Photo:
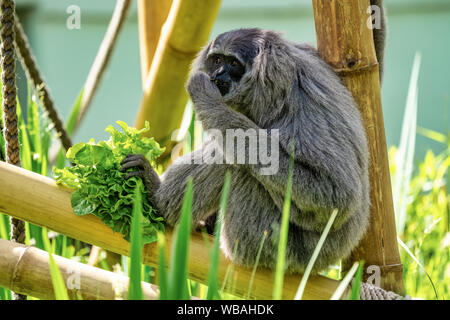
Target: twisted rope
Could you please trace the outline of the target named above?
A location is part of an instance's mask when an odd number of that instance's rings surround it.
[[[1,3],[1,56],[3,90],[2,88],[3,99],[2,103],[4,122],[4,130],[6,157],[6,162],[21,167],[20,156],[20,149],[18,131],[18,120],[16,110],[16,95],[15,72],[14,28],[14,17],[15,5],[13,0],[2,0]],[[11,240],[20,243],[24,243],[25,237],[25,222],[11,217]],[[26,296],[18,294],[13,294],[13,300],[26,300]]]
[[[387,291],[376,286],[366,283],[362,282],[360,288],[360,300],[411,300],[411,297],[407,295],[407,296],[404,297],[395,293],[391,291]]]
[[[27,76],[35,90],[39,94],[41,94],[43,108],[45,109],[58,135],[62,145],[66,151],[72,146],[72,141],[65,129],[60,117],[54,106],[54,102],[50,94],[49,90],[40,73],[34,56],[29,45],[28,39],[19,21],[17,16],[15,16],[16,21],[14,29],[15,31],[15,43],[17,48],[17,52]]]

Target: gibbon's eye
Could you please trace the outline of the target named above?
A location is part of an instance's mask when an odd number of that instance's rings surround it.
[[[231,64],[233,67],[237,67],[241,65],[240,64],[236,59],[233,59],[231,63]]]
[[[222,63],[222,58],[220,56],[216,56],[214,59],[214,63],[217,65]]]

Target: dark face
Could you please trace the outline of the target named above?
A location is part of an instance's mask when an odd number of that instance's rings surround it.
[[[214,54],[208,57],[208,64],[210,72],[211,81],[215,83],[222,95],[223,96],[229,92],[233,82],[238,83],[241,79],[245,72],[245,67],[238,59],[233,56],[228,56],[221,54]]]

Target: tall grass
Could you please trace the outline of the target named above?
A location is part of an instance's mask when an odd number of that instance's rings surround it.
[[[306,286],[307,281],[317,258],[323,245],[330,230],[339,211],[335,209],[331,214],[329,219],[321,235],[317,244],[309,261],[306,268],[294,299],[298,300],[302,299],[303,293]]]
[[[189,178],[185,195],[181,211],[181,216],[180,221],[175,230],[175,241],[173,246],[171,259],[172,267],[169,273],[169,297],[172,299],[190,299],[187,281],[188,267],[189,242],[191,230],[191,216],[193,197],[193,183],[191,178]]]
[[[142,226],[141,222],[142,218],[142,190],[143,186],[141,181],[138,181],[136,186],[133,207],[133,216],[131,225],[130,248],[130,263],[129,276],[130,280],[128,292],[128,299],[133,300],[143,300],[143,293],[141,284],[142,274],[142,251],[143,245],[142,230]]]
[[[418,83],[421,55],[416,53],[412,70],[399,148],[391,147],[389,151],[391,176],[393,181],[393,193],[399,246],[401,257],[404,267],[404,279],[406,292],[410,295],[427,299],[448,298],[450,294],[450,227],[449,219],[450,197],[447,190],[448,186],[448,169],[450,162],[450,143],[447,135],[425,128],[417,127],[418,93]],[[432,151],[428,151],[423,162],[414,165],[415,136],[421,134],[428,138],[440,143],[448,148],[439,155],[435,155]]]
[[[69,300],[67,289],[64,282],[63,278],[57,265],[54,259],[53,254],[55,250],[54,242],[51,244],[47,236],[47,228],[42,228],[44,246],[49,255],[49,264],[51,277],[56,300]]]
[[[49,174],[49,153],[52,142],[56,141],[56,135],[45,113],[41,107],[40,102],[33,93],[32,87],[28,85],[27,105],[24,110],[17,99],[17,105],[20,151],[21,164],[23,168],[46,176]],[[77,252],[71,241],[65,236],[52,233],[53,240],[50,246],[48,231],[45,229],[27,222],[26,221],[25,228],[26,235],[25,240],[26,244],[35,246],[49,252],[50,256],[50,268],[57,299],[66,299],[67,292],[65,288],[56,268],[52,254],[57,254],[69,258],[74,257],[81,261],[85,260],[82,256],[85,250]],[[10,230],[8,217],[0,213],[0,237],[4,239],[9,239],[9,234]],[[76,117],[79,103],[81,102],[81,93],[73,107],[73,111],[70,116],[68,122],[69,127]],[[11,296],[9,291],[0,287],[0,299],[10,299]],[[0,146],[1,150],[0,159],[4,152],[4,139],[2,134],[0,134]],[[0,119],[3,118],[1,107],[0,109]],[[65,158],[63,153],[64,161],[59,165],[64,166],[65,162]]]
[[[220,250],[220,234],[223,222],[225,217],[230,186],[230,181],[231,177],[230,172],[227,172],[226,175],[220,202],[220,206],[215,227],[214,233],[215,237],[214,239],[214,243],[211,254],[211,264],[209,269],[208,278],[207,285],[208,283],[207,299],[210,300],[216,299],[220,299],[221,297],[219,290],[218,277],[218,273]]]
[[[289,223],[291,200],[291,196],[293,180],[294,152],[294,146],[291,142],[290,149],[290,153],[289,170],[284,204],[282,214],[280,232],[278,246],[277,257],[273,290],[273,299],[278,300],[282,299],[283,282],[284,280],[286,251],[288,236]]]
[[[406,215],[406,210],[408,202],[408,194],[411,176],[412,176],[414,155],[417,120],[418,98],[418,82],[421,59],[421,55],[416,53],[413,65],[406,106],[404,114],[399,148],[395,158],[395,162],[397,169],[393,181],[393,194],[397,233],[402,233],[405,225]]]

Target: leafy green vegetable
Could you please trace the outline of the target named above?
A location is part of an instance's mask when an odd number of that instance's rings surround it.
[[[138,183],[139,176],[125,179],[126,172],[120,172],[122,160],[129,154],[143,154],[149,161],[151,165],[155,165],[156,158],[162,154],[164,150],[153,138],[144,137],[141,135],[150,129],[147,121],[144,128],[140,130],[130,127],[125,123],[118,120],[118,124],[124,132],[116,130],[113,126],[108,126],[105,131],[111,134],[109,141],[101,141],[96,144],[93,139],[88,143],[78,143],[69,149],[66,156],[74,166],[61,169],[54,168],[54,176],[57,183],[75,189],[72,194],[71,203],[75,214],[79,215],[92,214],[102,219],[104,223],[115,231],[123,234],[126,240],[130,242],[131,219],[132,221],[134,191]],[[142,212],[143,243],[149,243],[155,241],[157,237],[157,231],[164,231],[163,218],[158,216],[147,200],[144,189]]]

